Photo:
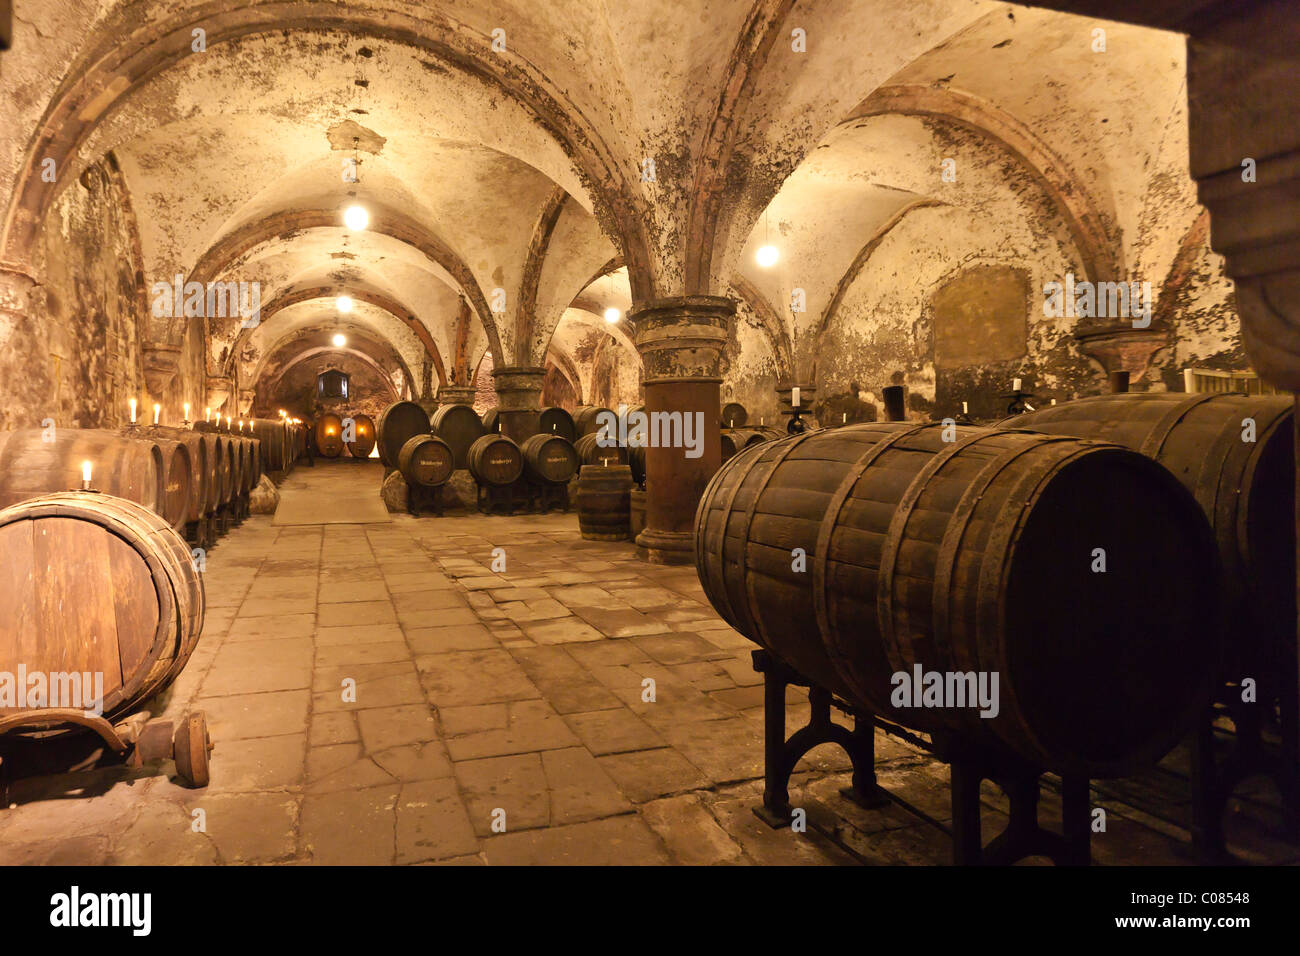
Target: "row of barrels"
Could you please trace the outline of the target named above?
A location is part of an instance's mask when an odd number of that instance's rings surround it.
[[[0,508],[43,495],[85,487],[84,466],[89,463],[91,488],[134,502],[159,514],[172,527],[182,531],[246,497],[261,478],[263,467],[260,439],[218,431],[199,422],[193,430],[166,426],[137,426],[121,430],[56,428],[19,430],[0,433]]]
[[[1295,640],[1294,426],[1291,399],[1273,396],[1146,394],[1105,396],[1060,405],[989,428],[888,422],[829,429],[746,447],[716,472],[695,516],[697,572],[707,597],[727,622],[792,668],[862,710],[933,735],[987,743],[1013,752],[1032,766],[1091,777],[1121,776],[1154,763],[1184,735],[1223,681],[1270,674],[1282,642]],[[920,684],[923,675],[998,675],[998,707],[917,706],[921,693],[897,694],[900,673]]]
[[[554,486],[566,485],[577,471],[579,464],[573,444],[555,435],[537,434],[519,444],[503,434],[489,433],[474,440],[466,453],[466,468],[480,486],[505,488],[524,478],[533,483]],[[399,451],[397,469],[409,483],[429,487],[437,487],[446,483],[457,469],[456,451],[441,435],[414,435]]]

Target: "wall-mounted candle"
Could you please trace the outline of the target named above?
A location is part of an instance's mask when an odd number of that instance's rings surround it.
[[[190,403],[183,403],[184,415],[184,421],[188,422],[190,419]]]
[[[137,409],[137,400],[134,398],[129,399],[130,417],[130,421],[133,425],[136,423]]]
[[[87,460],[82,462],[82,481],[84,490],[90,490],[91,485],[92,465],[91,461]]]
[[[800,403],[800,388],[796,386],[791,389],[791,399],[792,407],[798,407]]]
[[[968,402],[964,401],[962,403],[962,409],[963,415],[968,414]]]
[[[154,417],[154,425],[158,425],[160,422],[160,416],[161,406],[159,403],[155,403],[153,407]]]
[[[1022,380],[1019,378],[1013,378],[1013,391],[1020,391],[1021,387]]]

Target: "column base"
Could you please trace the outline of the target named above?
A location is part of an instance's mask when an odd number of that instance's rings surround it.
[[[638,558],[651,564],[674,565],[693,565],[695,561],[695,536],[693,532],[675,532],[647,529],[640,531],[635,540]]]

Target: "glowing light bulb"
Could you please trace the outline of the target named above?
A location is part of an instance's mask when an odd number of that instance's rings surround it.
[[[756,260],[759,265],[764,268],[769,268],[775,264],[779,258],[779,252],[776,247],[769,245],[764,245],[757,250],[756,256]]]
[[[343,347],[347,341],[346,337],[343,334],[339,333],[333,336],[332,340],[334,347]]]
[[[343,313],[349,313],[353,310],[354,302],[350,296],[343,295],[338,297],[336,301],[337,310]]]
[[[612,324],[618,322],[621,317],[621,310],[611,307],[604,310],[604,318],[606,322]]]
[[[365,208],[358,205],[354,205],[347,208],[344,214],[344,222],[348,229],[355,231],[360,231],[366,229],[369,223],[369,216],[368,212]]]

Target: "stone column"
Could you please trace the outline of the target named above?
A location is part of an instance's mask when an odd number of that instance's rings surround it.
[[[646,528],[636,537],[638,556],[654,564],[688,564],[694,561],[694,513],[706,485],[721,464],[720,411],[721,370],[728,327],[734,318],[735,304],[727,298],[712,296],[689,296],[655,300],[637,307],[628,315],[635,328],[635,343],[644,366],[645,410],[653,422],[656,413],[676,413],[682,417],[691,416],[692,437],[700,457],[687,457],[687,448],[678,447],[646,448],[647,491]]]
[[[498,411],[501,433],[519,443],[536,434],[539,429],[540,398],[545,374],[545,368],[525,366],[500,366],[492,370],[495,391],[498,397]]]
[[[37,285],[35,277],[20,268],[0,266],[0,429],[39,425],[42,419],[54,416],[55,411],[50,402],[51,393],[47,351],[48,347],[32,314]]]
[[[448,384],[441,387],[436,395],[437,402],[441,405],[458,404],[473,405],[476,395],[476,388],[471,385],[456,385]]]

